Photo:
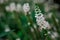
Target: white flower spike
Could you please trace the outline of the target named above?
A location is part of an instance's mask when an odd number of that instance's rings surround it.
[[[41,12],[41,10],[39,10],[39,7],[35,9],[35,14],[36,12],[35,16],[37,24],[40,28],[39,27],[39,31],[41,28],[41,30],[44,29],[50,29],[50,26],[48,22],[46,21],[45,20],[44,16]],[[37,12],[37,10],[38,10],[38,11]]]

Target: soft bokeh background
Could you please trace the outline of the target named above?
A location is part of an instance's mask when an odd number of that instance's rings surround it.
[[[58,0],[0,0],[0,40],[60,40],[60,1]],[[42,15],[44,15],[44,17],[39,17],[40,18],[37,22],[36,19],[38,18],[35,18],[35,14],[40,8],[40,10]],[[43,18],[45,18],[43,25],[38,25],[40,24],[42,23],[37,23],[43,20]],[[36,9],[38,9],[35,13],[35,5],[36,6],[38,6]]]

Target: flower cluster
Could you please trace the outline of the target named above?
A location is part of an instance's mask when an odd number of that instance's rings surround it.
[[[9,3],[11,4],[5,7],[6,11],[10,11],[11,12],[15,11],[19,12],[22,11],[22,8],[24,12],[26,12],[24,13],[29,12],[30,8],[29,3],[24,3],[22,7],[22,5],[18,3],[16,5],[13,1],[12,3]]]
[[[38,6],[36,6],[35,9],[35,14],[36,12],[35,16],[37,24],[37,26],[38,24],[41,30],[42,28],[45,29],[50,29],[50,26],[48,22],[46,21],[45,20],[45,19]]]
[[[21,4],[18,3],[17,5],[13,2],[11,3],[9,3],[11,4],[5,7],[6,11],[10,11],[11,12],[16,11],[20,12],[18,11],[21,11]]]

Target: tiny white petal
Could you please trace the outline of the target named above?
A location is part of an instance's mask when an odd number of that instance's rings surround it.
[[[5,32],[9,32],[10,30],[9,26],[7,25],[5,25]]]
[[[48,18],[51,18],[52,17],[52,13],[50,13],[52,12],[48,13]]]
[[[56,37],[58,37],[58,33],[57,32],[53,32],[53,35]]]
[[[51,34],[50,30],[49,32],[48,30],[48,34]]]
[[[59,36],[57,32],[53,32],[51,35],[52,38],[55,38]]]
[[[5,32],[9,32],[10,30],[11,29],[7,28],[6,27]]]
[[[35,16],[37,24],[40,28],[39,29],[39,30],[46,29],[50,29],[50,26],[48,22],[46,20],[45,22],[45,17],[44,16],[40,11],[39,13],[40,10],[39,9],[35,9],[35,13],[36,13]],[[37,10],[38,11],[36,11],[36,10]]]
[[[48,34],[43,34],[46,36]]]
[[[54,39],[55,39],[55,36],[53,35],[50,36]]]

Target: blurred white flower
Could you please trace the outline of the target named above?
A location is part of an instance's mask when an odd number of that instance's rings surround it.
[[[48,34],[51,34],[50,30],[49,32],[48,30]]]
[[[48,34],[43,34],[46,36]]]
[[[49,17],[47,18],[50,18],[52,17],[52,12],[51,12],[50,13],[49,12],[47,16]]]
[[[34,30],[31,26],[31,32],[34,32]]]
[[[14,2],[9,4],[11,5],[10,6],[9,5],[10,9],[11,12],[16,10],[16,6]]]
[[[56,27],[54,25],[53,27],[54,31],[57,31]]]
[[[51,35],[51,36],[53,39],[59,36],[57,32],[53,32]]]
[[[6,11],[10,11],[10,10],[9,6],[7,6],[5,7]]]
[[[22,40],[19,38],[15,39],[18,40]]]
[[[59,36],[57,32],[53,32],[53,34],[56,38],[57,37]]]
[[[29,3],[25,3],[23,6],[23,9],[25,13],[29,12],[30,8]]]
[[[9,26],[7,25],[5,25],[5,32],[9,32],[10,30]]]
[[[11,30],[9,28],[5,28],[5,32],[9,32]]]
[[[17,12],[22,11],[22,7],[21,4],[18,3],[16,7],[16,10]]]
[[[37,25],[43,24],[42,23],[45,19],[44,20],[43,14],[36,14],[35,18],[36,16],[36,18]]]
[[[51,28],[48,22],[47,21],[43,21],[43,25],[48,29],[50,29]]]
[[[30,25],[30,22],[28,22],[28,25]]]

